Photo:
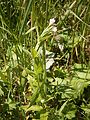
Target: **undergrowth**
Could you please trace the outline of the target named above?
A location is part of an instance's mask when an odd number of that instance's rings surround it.
[[[89,0],[68,0],[25,0],[1,0],[0,3],[0,120],[54,120],[90,120],[90,93],[89,95],[90,87],[90,4]]]

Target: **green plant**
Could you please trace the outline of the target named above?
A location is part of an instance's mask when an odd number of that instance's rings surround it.
[[[63,0],[26,0],[22,1],[12,0],[1,0],[0,9],[0,71],[0,120],[10,120],[14,119],[21,120],[27,120],[31,119],[33,120],[37,119],[44,120],[56,120],[89,120],[90,118],[90,109],[89,111],[90,97],[89,93],[90,87],[90,64],[89,66],[90,56],[89,58],[90,52],[89,47],[90,45],[89,40],[90,34],[89,36],[90,24],[89,26],[90,17],[90,4],[89,0],[84,1],[84,0],[73,1],[71,0],[67,1]]]

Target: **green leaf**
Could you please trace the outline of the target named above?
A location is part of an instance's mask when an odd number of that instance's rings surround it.
[[[37,65],[35,63],[34,68],[34,72],[37,76],[39,73],[42,73],[42,69],[43,71],[41,64]]]
[[[38,105],[32,105],[31,107],[26,110],[28,111],[32,111],[30,110],[35,111],[39,111],[43,110],[43,107]]]
[[[19,65],[19,67],[25,71],[27,72],[25,73],[32,75],[30,76],[34,76],[35,75],[33,71],[32,71],[27,68],[22,67],[24,66]]]
[[[4,91],[3,93],[2,89],[0,85],[0,96],[4,95]]]
[[[21,35],[23,31],[25,23],[26,23],[26,19],[28,14],[31,10],[32,6],[31,8],[32,2],[34,0],[29,0],[28,3],[28,5],[25,12],[23,22],[22,20],[22,24],[20,30],[19,35]]]
[[[75,117],[76,110],[71,111],[67,112],[66,117],[69,119],[71,119]]]
[[[30,105],[24,105],[20,107],[24,110],[26,111],[24,112],[26,112],[29,106]]]
[[[12,110],[16,108],[16,103],[11,103],[13,102],[9,103],[9,109]]]
[[[85,88],[89,85],[87,81],[85,80],[79,79],[74,77],[71,82],[72,88],[74,89],[75,95],[76,96],[78,97],[79,96],[83,93],[84,89]]]
[[[85,79],[89,79],[90,81],[90,73],[81,72],[77,71],[76,73],[79,78]]]
[[[47,120],[48,118],[48,112],[41,114],[40,115],[40,120]]]
[[[4,81],[6,81],[6,78],[4,74],[0,71],[0,78]]]
[[[32,50],[32,55],[35,60],[35,57],[38,57],[38,53],[33,47]]]
[[[28,34],[35,29],[36,29],[36,27],[32,27],[32,28],[28,30],[25,34],[26,36]]]
[[[6,32],[11,35],[13,34],[8,30],[5,28],[0,26],[0,29],[4,30]]]
[[[39,91],[40,93],[39,89],[40,89],[39,86],[33,94],[30,100],[30,106],[32,106],[36,101],[39,95]]]
[[[31,54],[27,49],[23,48],[22,49],[25,53],[31,57]]]
[[[65,102],[64,103],[61,107],[58,112],[59,112],[59,114],[60,116],[62,112],[68,102],[68,100]]]
[[[12,62],[13,68],[17,67],[18,63],[17,59],[17,55],[12,51],[12,58],[13,58]]]
[[[88,27],[90,28],[90,25],[85,22],[72,11],[70,9],[70,13],[72,13],[77,19]]]

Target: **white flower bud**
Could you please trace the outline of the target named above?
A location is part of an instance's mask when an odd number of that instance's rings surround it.
[[[43,100],[42,98],[41,103],[44,103],[44,99]]]
[[[53,27],[52,30],[53,32],[57,32],[57,27]]]
[[[50,19],[49,25],[53,25],[55,22],[55,18],[51,18],[53,19]]]
[[[64,45],[60,44],[59,45],[58,44],[59,48],[61,51],[62,52],[64,48]]]

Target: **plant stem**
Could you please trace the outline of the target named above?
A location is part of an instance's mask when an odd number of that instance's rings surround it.
[[[43,62],[44,74],[43,73],[44,81],[44,90],[45,96],[47,92],[46,81],[47,77],[46,72],[46,39],[43,44]],[[47,26],[47,22],[48,10],[48,0],[46,0],[46,13],[45,26]]]

